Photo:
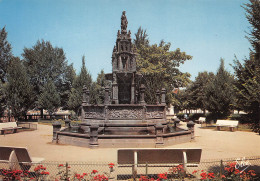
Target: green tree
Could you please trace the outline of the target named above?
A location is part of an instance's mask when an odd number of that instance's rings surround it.
[[[248,21],[251,25],[250,30],[250,32],[248,32],[249,37],[248,35],[247,37],[251,44],[252,44],[253,48],[256,48],[257,44],[259,44],[260,38],[260,4],[259,0],[249,0],[249,3],[247,3],[242,7],[245,9],[246,13],[246,17]]]
[[[149,46],[148,33],[147,35],[146,30],[143,30],[142,27],[139,27],[137,33],[135,34],[134,45],[138,48],[136,49],[140,49],[142,45],[143,46]]]
[[[92,80],[91,76],[87,70],[87,69],[85,65],[85,56],[83,56],[82,59],[82,65],[80,74],[77,76],[73,83],[71,91],[69,96],[68,107],[76,112],[78,112],[79,109],[82,103],[83,87],[86,86],[92,93]],[[92,99],[91,102],[94,102]]]
[[[6,108],[7,104],[7,100],[5,92],[6,83],[7,79],[6,74],[7,76],[7,69],[8,63],[12,58],[13,57],[12,53],[12,49],[10,44],[7,40],[7,33],[4,26],[0,31],[0,117],[4,112],[4,111]]]
[[[214,80],[214,73],[205,71],[206,72],[199,72],[197,77],[195,79],[187,89],[188,95],[187,94],[190,103],[190,107],[191,107],[194,109],[200,109],[204,111],[205,114],[205,112],[207,99],[206,92],[208,84]]]
[[[234,97],[234,90],[233,88],[234,78],[230,73],[225,70],[224,64],[224,60],[222,58],[221,60],[220,67],[219,67],[214,79],[210,82],[206,88],[206,93],[207,101],[205,101],[205,105],[207,110],[208,110],[218,117],[225,116],[229,115],[233,105]]]
[[[19,58],[17,57],[13,57],[9,62],[9,64],[7,70],[7,74],[6,93],[8,105],[8,107],[10,107],[12,111],[12,116],[13,116],[17,119],[24,115],[26,119],[26,114],[32,102],[32,87],[29,82],[29,79],[27,74],[26,69]]]
[[[74,69],[73,64],[69,64],[65,69],[65,72],[61,75],[63,75],[63,78],[61,79],[59,79],[58,86],[57,86],[59,90],[61,98],[61,105],[63,108],[64,109],[68,109],[69,106],[68,105],[69,97],[72,87],[74,80],[75,82],[76,77],[76,73]]]
[[[250,52],[250,56],[244,60],[244,63],[241,63],[239,60],[235,59],[233,69],[234,67],[236,77],[236,81],[235,88],[237,95],[236,107],[237,107],[246,111],[249,113],[249,120],[254,123],[253,126],[253,131],[260,133],[260,1],[256,0],[249,0],[251,1],[243,6],[246,12],[246,17],[251,25],[250,30],[247,37],[251,44],[254,49]]]
[[[159,45],[156,44],[147,46],[141,45],[139,49],[137,49],[138,54],[137,61],[137,69],[138,73],[142,74],[143,79],[140,83],[144,84],[146,87],[145,97],[145,101],[149,104],[154,104],[156,101],[156,91],[166,87],[167,92],[166,99],[167,104],[172,103],[174,98],[172,93],[173,87],[182,87],[187,85],[190,81],[190,74],[181,72],[178,67],[182,64],[187,60],[191,60],[192,56],[188,55],[184,52],[181,52],[179,48],[174,51],[170,51],[171,44],[161,41]]]
[[[103,104],[105,99],[105,90],[104,90],[106,86],[109,86],[109,82],[106,80],[104,70],[100,70],[102,71],[98,74],[97,79],[94,85],[95,89],[95,91],[93,93],[94,96],[96,101],[95,100],[96,104]]]
[[[48,110],[49,114],[51,115],[59,108],[60,104],[60,96],[52,80],[47,80],[47,81],[43,88],[43,92],[40,94],[39,99],[39,106],[44,109]]]
[[[8,63],[11,59],[13,55],[12,54],[12,49],[10,44],[7,40],[7,33],[4,26],[4,28],[1,29],[0,34],[0,79],[2,83],[6,82],[6,78],[7,68]]]
[[[5,90],[5,85],[7,85],[1,82],[3,81],[0,81],[0,116],[3,115],[4,111],[6,108],[6,103],[7,103],[6,99]]]
[[[45,91],[44,88],[48,81],[52,81],[60,95],[64,89],[60,88],[61,82],[64,82],[64,75],[66,71],[67,67],[67,62],[63,48],[53,47],[49,41],[41,41],[37,41],[36,45],[31,48],[24,48],[24,52],[22,55],[24,59],[24,63],[27,69],[28,74],[30,82],[33,87],[34,94],[33,95],[34,104],[32,104],[32,108],[39,107],[39,99],[41,94]],[[41,109],[44,107],[40,107]]]

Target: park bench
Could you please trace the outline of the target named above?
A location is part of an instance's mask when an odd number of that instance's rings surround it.
[[[16,122],[3,122],[5,123],[0,123],[0,128],[1,134],[4,134],[8,131],[12,131],[10,132],[15,133],[18,131],[16,130],[21,128],[23,127],[18,127]]]
[[[29,170],[32,165],[35,164],[41,163],[44,159],[45,158],[31,157],[30,155],[27,149],[28,148],[20,147],[14,147],[4,146],[0,146],[0,163],[5,163],[9,164],[9,168],[13,170],[17,169],[22,170]]]
[[[139,164],[142,164],[147,167],[148,164],[152,164],[157,167],[171,167],[181,165],[183,165],[184,170],[187,171],[187,167],[197,167],[200,162],[201,157],[202,149],[198,148],[167,148],[169,149],[163,148],[164,149],[158,148],[144,148],[140,149],[136,148],[138,149],[119,149],[118,151],[117,158],[118,166],[121,167],[132,167],[132,175],[135,176],[137,175],[137,167],[142,166]]]
[[[222,126],[223,127],[229,127],[230,131],[234,131],[234,128],[237,127],[238,127],[238,125],[239,121],[233,120],[217,120],[216,124],[217,128],[217,130],[220,130]]]
[[[199,117],[199,119],[195,121],[198,123],[201,124],[206,122],[206,117]]]

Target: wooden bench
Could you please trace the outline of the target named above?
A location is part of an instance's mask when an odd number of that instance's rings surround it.
[[[198,123],[201,124],[206,122],[206,117],[199,117],[199,119],[195,121]]]
[[[1,134],[5,134],[7,130],[8,131],[12,131],[10,132],[15,133],[18,131],[16,130],[21,128],[23,127],[18,127],[16,122],[3,122],[5,123],[0,123],[0,128]]]
[[[234,128],[237,127],[238,127],[238,125],[239,121],[233,120],[217,120],[216,124],[217,128],[217,130],[220,130],[222,126],[223,127],[229,127],[230,131],[234,131]]]
[[[20,147],[14,147],[4,146],[0,146],[0,163],[5,163],[9,164],[9,168],[13,170],[17,169],[22,170],[29,170],[32,164],[34,164],[41,163],[44,159],[45,158],[31,157],[30,155],[27,149],[28,148]]]
[[[170,167],[179,165],[183,165],[185,172],[187,169],[187,167],[197,167],[200,162],[201,157],[202,149],[198,148],[166,148],[162,149],[158,148],[146,148],[140,149],[136,148],[138,149],[119,149],[118,152],[117,156],[117,160],[119,167],[133,167],[132,173],[133,175],[137,175],[137,168],[138,164],[159,164],[161,165],[156,165],[156,167],[162,166],[163,167],[167,167],[166,165],[167,163],[169,168]]]

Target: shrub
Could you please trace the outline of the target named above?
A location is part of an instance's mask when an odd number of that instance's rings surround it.
[[[194,121],[199,119],[199,117],[204,117],[206,116],[202,113],[193,113],[189,114],[189,120],[190,120]]]

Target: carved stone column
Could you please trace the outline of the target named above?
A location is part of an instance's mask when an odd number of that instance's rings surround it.
[[[105,89],[105,97],[104,104],[106,105],[110,103],[109,90],[109,86],[106,86]]]
[[[83,99],[82,104],[85,105],[89,105],[90,101],[90,93],[87,87],[85,85],[83,88]]]
[[[114,104],[118,104],[119,103],[118,96],[118,90],[117,77],[115,73],[113,73],[113,77],[112,90],[112,100]]]
[[[68,128],[71,126],[70,123],[71,122],[70,119],[66,118],[64,121],[65,123],[65,127]]]
[[[98,130],[99,126],[96,124],[94,124],[90,126],[90,148],[93,148],[98,147]]]
[[[162,93],[161,98],[161,104],[165,105],[166,103],[166,89],[164,88],[162,88],[161,93]]]
[[[55,121],[55,123],[54,121],[52,125],[53,127],[53,137],[52,142],[58,142],[57,133],[57,132],[61,130],[61,122],[59,121]]]
[[[163,136],[163,130],[164,126],[160,123],[158,123],[155,125],[156,139],[156,147],[162,147],[164,145]]]
[[[136,89],[135,96],[135,103],[138,104],[138,91]]]
[[[140,103],[142,104],[146,104],[144,99],[145,97],[144,98],[145,94],[145,86],[142,84],[140,88],[141,98]]]
[[[134,73],[132,77],[131,90],[131,104],[134,104],[135,102],[135,78]]]
[[[191,139],[194,139],[195,137],[194,133],[194,129],[195,123],[193,121],[189,121],[187,124],[188,129],[191,131]]]
[[[82,104],[86,104],[87,100],[86,101],[86,96],[87,88],[84,84],[83,89],[83,93]]]
[[[160,91],[158,89],[156,92],[156,104],[160,104]]]

